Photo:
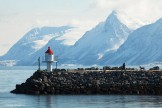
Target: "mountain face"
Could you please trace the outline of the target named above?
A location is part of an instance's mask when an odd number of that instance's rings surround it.
[[[105,55],[102,60],[103,62],[104,60],[103,64],[116,64],[116,65],[124,63],[124,62],[129,65],[137,65],[146,64],[154,62],[161,62],[162,60],[162,23],[162,19],[159,19],[158,21],[152,24],[144,26],[136,30],[132,33],[130,34],[128,38],[122,46],[114,53]]]
[[[38,57],[42,58],[41,59],[41,61],[44,61],[45,60],[44,55],[49,46],[50,46],[50,47],[53,51],[54,52],[55,60],[58,59],[59,61],[60,63],[60,61],[63,62],[61,59],[59,59],[64,53],[68,51],[68,49],[72,46],[65,45],[63,44],[64,40],[58,40],[59,37],[55,38],[53,38],[44,46],[39,50],[33,54],[28,57],[25,58],[18,62],[17,65],[37,65],[38,63]]]
[[[26,58],[31,55],[33,54],[47,44],[49,40],[52,40],[50,39],[58,37],[66,33],[71,27],[66,26],[62,26],[60,27],[49,27],[35,28],[30,31],[23,36],[16,44],[14,44],[6,54],[0,58],[0,60],[14,60],[18,61],[24,59],[24,57]]]
[[[98,61],[103,57],[105,53],[117,50],[118,49],[120,45],[122,45],[127,38],[128,36],[131,32],[131,30],[119,20],[116,12],[112,12],[108,17],[105,22],[103,22],[99,24],[94,28],[83,35],[68,52],[63,58],[67,58],[68,61],[65,62],[70,63],[74,63],[87,65],[94,64],[98,64]],[[68,59],[67,57],[68,54]]]

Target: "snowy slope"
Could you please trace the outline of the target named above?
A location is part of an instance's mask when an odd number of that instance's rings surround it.
[[[67,52],[67,50],[72,46],[66,45],[63,44],[64,40],[58,40],[59,37],[56,38],[52,38],[46,45],[36,52],[28,57],[27,57],[24,59],[23,59],[16,64],[19,65],[37,65],[38,61],[38,57],[41,57],[41,61],[44,61],[44,55],[46,51],[48,48],[49,47],[51,47],[52,51],[53,50],[55,58],[56,59],[54,60],[59,59],[59,62],[62,62],[62,58],[61,60],[62,56],[61,58],[62,54],[65,54],[63,53]]]
[[[120,21],[116,12],[114,10],[108,17],[105,22],[103,22],[99,24],[94,28],[91,30],[87,32],[81,37],[63,58],[67,58],[65,56],[68,55],[69,55],[66,62],[71,63],[75,63],[87,65],[94,64],[96,64],[98,60],[100,60],[105,53],[108,52],[117,50],[122,43],[126,40],[131,31],[127,26],[120,22]]]
[[[60,27],[49,27],[35,28],[30,31],[23,36],[18,42],[14,44],[6,54],[0,58],[0,60],[20,60],[24,58],[25,57],[27,57],[34,53],[40,49],[45,45],[47,44],[50,39],[58,37],[66,33],[71,27],[66,26],[62,26]]]
[[[131,33],[126,41],[116,52],[112,54],[108,54],[103,57],[102,61],[104,61],[103,65],[104,64],[121,64],[124,62],[127,64],[131,65],[135,65],[146,64],[154,62],[158,62],[162,61],[162,24],[162,19],[159,19],[158,21],[152,24],[144,26],[136,30],[132,33]]]

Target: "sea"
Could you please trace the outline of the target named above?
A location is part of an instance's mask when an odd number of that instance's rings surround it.
[[[30,77],[37,69],[37,67],[15,67],[17,66],[11,67],[5,67],[1,66],[0,69],[0,108],[162,108],[162,96],[146,95],[33,95],[17,94],[13,94],[9,92],[14,89],[16,84],[20,84],[26,81],[26,79]]]

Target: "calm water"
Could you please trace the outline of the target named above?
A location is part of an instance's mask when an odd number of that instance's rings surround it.
[[[79,95],[75,96],[69,95],[68,96],[64,95],[60,95],[54,96],[50,95],[46,96],[41,96],[23,95],[19,95],[8,93],[13,89],[14,89],[16,84],[19,84],[23,82],[34,73],[35,69],[38,69],[35,67],[30,68],[28,67],[0,67],[0,108],[162,108],[162,96],[139,96],[133,95],[135,96],[123,95],[87,95],[89,96],[83,95]]]

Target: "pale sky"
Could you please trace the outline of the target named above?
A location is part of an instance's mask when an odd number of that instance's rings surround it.
[[[134,17],[146,23],[150,23],[155,21],[160,18],[162,18],[162,0],[0,0],[0,56],[6,53],[9,49],[15,43],[26,33],[34,27],[51,26],[71,25],[75,26],[79,28],[77,32],[77,37],[81,37],[84,33],[87,29],[88,30],[93,27],[100,22],[105,20],[112,10],[117,10],[121,11],[125,13],[129,16]],[[75,33],[74,36],[72,37],[75,37]]]

